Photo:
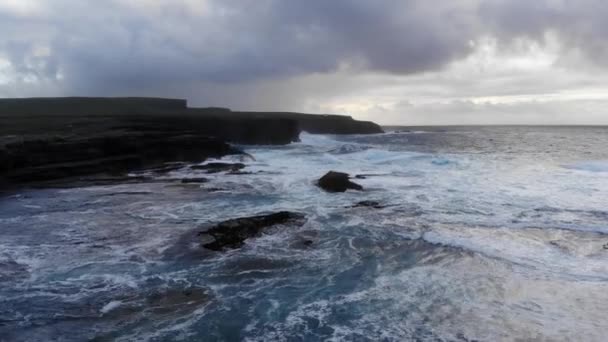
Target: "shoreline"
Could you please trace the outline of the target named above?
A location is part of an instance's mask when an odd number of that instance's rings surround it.
[[[298,141],[301,131],[322,134],[365,134],[384,133],[379,126],[371,122],[358,121],[349,116],[331,115],[319,115],[285,112],[238,112],[223,108],[188,108],[186,100],[149,98],[71,98],[0,99],[0,189],[12,189],[30,185],[42,185],[47,181],[74,181],[83,176],[124,177],[128,172],[146,169],[168,167],[167,163],[181,162],[199,163],[209,159],[243,152],[231,144],[248,145],[283,145]]]

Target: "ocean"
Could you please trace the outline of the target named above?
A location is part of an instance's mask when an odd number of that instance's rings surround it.
[[[339,136],[301,134],[301,142],[283,146],[242,146],[253,157],[233,156],[223,160],[244,162],[246,174],[208,174],[186,167],[155,177],[155,182],[62,189],[30,189],[0,199],[0,341],[409,341],[513,341],[517,340],[562,341],[606,341],[608,327],[608,127],[469,127],[391,127],[388,134]],[[301,227],[281,227],[247,240],[244,246],[220,252],[202,249],[195,233],[224,220],[283,210],[306,214],[306,221]],[[315,185],[317,179],[330,170],[350,173],[365,190],[328,194]],[[168,180],[203,176],[211,181],[201,184],[182,184]],[[376,207],[354,206],[361,201],[377,201]]]

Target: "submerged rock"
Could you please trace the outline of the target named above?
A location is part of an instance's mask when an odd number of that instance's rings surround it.
[[[246,239],[260,235],[267,229],[273,226],[279,225],[300,226],[305,223],[305,216],[299,213],[283,211],[271,214],[232,219],[220,223],[203,232],[197,233],[201,240],[201,244],[208,249],[218,251],[228,248],[232,249],[241,247]]]
[[[322,177],[319,180],[317,184],[318,186],[326,191],[331,192],[344,192],[348,189],[359,190],[363,190],[362,186],[353,182],[349,181],[349,175],[345,173],[340,172],[330,171]]]
[[[211,299],[208,290],[201,287],[189,286],[182,288],[167,288],[154,290],[148,293],[134,295],[124,298],[119,297],[103,306],[100,310],[100,314],[107,318],[119,318],[123,320],[132,319],[140,319],[144,316],[169,314],[176,315],[187,314],[206,304]]]
[[[365,207],[377,209],[381,209],[386,207],[387,206],[380,203],[380,202],[368,200],[364,200],[366,201],[361,201],[350,207],[352,208]]]
[[[203,165],[195,165],[190,168],[197,170],[203,170],[209,173],[229,172],[233,173],[238,171],[246,167],[246,165],[242,163],[233,163],[217,162],[208,163]]]
[[[201,183],[205,183],[209,181],[207,178],[183,178],[185,179],[181,179],[181,183],[184,184],[190,184],[194,183],[197,184]]]

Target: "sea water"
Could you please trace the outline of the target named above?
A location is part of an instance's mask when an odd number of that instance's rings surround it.
[[[0,199],[0,341],[107,341],[238,341],[405,341],[488,341],[535,340],[605,341],[608,329],[608,127],[438,127],[367,136],[329,136],[302,134],[300,142],[285,146],[242,147],[255,158],[227,157],[247,164],[248,175],[206,174],[186,168],[168,173],[149,183],[65,189],[26,190]],[[302,212],[308,217],[304,226],[275,229],[247,241],[242,248],[220,252],[204,251],[195,233],[222,220],[282,210]],[[330,195],[315,186],[315,181],[330,169],[366,177],[355,180],[366,189]],[[211,180],[203,184],[180,184],[168,180],[203,176]],[[383,208],[352,207],[362,200],[378,201]],[[188,297],[171,296],[193,289],[201,290]]]

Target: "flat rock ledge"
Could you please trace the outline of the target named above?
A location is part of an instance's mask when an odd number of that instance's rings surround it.
[[[306,221],[305,215],[300,213],[283,211],[270,214],[232,219],[220,223],[204,231],[197,234],[201,240],[201,245],[205,248],[216,251],[220,251],[226,249],[234,249],[242,247],[246,239],[258,236],[268,229],[275,226],[281,226],[298,227],[303,225]]]

